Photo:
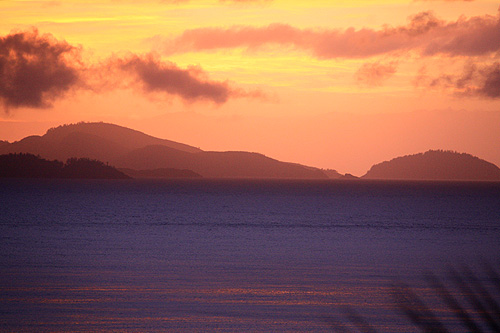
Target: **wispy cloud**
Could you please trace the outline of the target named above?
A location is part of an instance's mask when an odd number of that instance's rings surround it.
[[[224,3],[258,3],[268,3],[274,1],[272,0],[219,0],[219,2]]]
[[[185,69],[178,67],[175,63],[163,60],[157,53],[137,54],[131,53],[121,57],[113,56],[97,66],[88,71],[87,80],[93,82],[90,87],[98,87],[97,90],[116,89],[120,88],[141,87],[143,92],[147,94],[162,94],[179,97],[186,102],[207,101],[217,104],[222,104],[233,98],[245,98],[258,99],[266,101],[272,100],[271,96],[260,90],[246,90],[233,84],[229,80],[221,81],[211,80],[208,74],[199,66],[190,66]]]
[[[266,3],[274,1],[272,0],[219,0],[216,2],[221,3],[244,3],[248,4],[253,3]],[[158,1],[162,3],[172,4],[176,4],[187,3],[191,1],[189,0],[160,0]]]
[[[392,62],[385,64],[378,62],[374,63],[366,63],[361,66],[355,74],[355,78],[358,83],[362,85],[371,86],[378,86],[382,85],[383,81],[387,79],[396,73],[397,67],[397,62]]]
[[[494,99],[500,98],[500,63],[496,62],[488,65],[479,65],[469,62],[464,66],[462,73],[458,75],[450,74],[444,74],[436,76],[429,75],[425,68],[422,68],[415,84],[420,87],[448,90],[460,96],[469,96],[484,97]]]
[[[357,30],[351,27],[344,30],[312,29],[300,29],[287,24],[275,23],[264,27],[242,26],[235,26],[227,28],[212,27],[187,30],[175,38],[154,37],[155,43],[160,43],[159,51],[168,55],[178,53],[234,48],[245,48],[253,50],[272,45],[287,46],[310,52],[316,57],[321,59],[342,58],[365,58],[385,54],[391,54],[396,55],[402,51],[414,51],[424,56],[430,56],[440,54],[450,56],[491,54],[500,50],[500,24],[498,18],[490,15],[467,18],[462,17],[453,22],[446,22],[435,17],[432,12],[423,12],[409,18],[408,25],[396,27],[387,26],[381,29],[373,29],[365,28]]]
[[[471,2],[476,0],[413,0],[413,2],[444,2]]]
[[[225,103],[231,95],[232,91],[227,82],[210,81],[200,67],[190,67],[186,69],[182,69],[172,62],[162,62],[160,58],[151,54],[147,54],[143,56],[133,55],[119,59],[115,59],[111,61],[111,66],[120,70],[127,75],[132,75],[137,83],[141,85],[145,92],[162,92],[171,95],[176,95],[188,101],[203,99],[209,100],[218,103]]]

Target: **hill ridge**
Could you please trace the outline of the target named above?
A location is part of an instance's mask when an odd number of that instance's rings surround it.
[[[197,152],[202,151],[201,149],[181,143],[165,139],[160,139],[134,129],[129,128],[110,123],[100,122],[80,122],[78,123],[66,124],[48,129],[43,137],[45,137],[50,140],[56,138],[75,131],[83,132],[106,138],[111,141],[117,142],[121,140],[119,136],[124,134],[125,131],[131,140],[127,142],[125,146],[128,148],[138,148],[145,145],[158,144],[164,145],[176,149],[189,152]]]
[[[63,125],[49,129],[44,136],[31,136],[15,142],[0,145],[0,154],[17,153],[30,153],[49,159],[65,160],[71,157],[96,159],[110,163],[118,168],[128,168],[138,170],[169,169],[189,170],[204,177],[215,178],[266,178],[309,179],[327,179],[326,175],[319,169],[294,163],[282,162],[259,153],[243,152],[216,152],[204,151],[198,148],[168,140],[156,138],[138,131],[113,124],[100,122],[96,123],[82,123]]]

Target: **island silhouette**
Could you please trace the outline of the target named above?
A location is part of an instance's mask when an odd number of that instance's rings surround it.
[[[10,154],[0,155],[0,178],[57,178],[80,179],[129,179],[130,177],[118,170],[100,161],[83,158],[70,158],[65,163],[55,160],[50,161],[28,153],[21,153],[17,154]]]
[[[280,161],[255,152],[235,151],[204,151],[199,148],[173,141],[153,137],[138,131],[113,124],[99,122],[81,123],[65,125],[49,129],[43,136],[29,136],[17,142],[0,141],[0,154],[30,154],[49,160],[67,161],[71,159],[85,159],[91,161],[101,161],[102,165],[112,166],[131,178],[233,178],[262,179],[326,179],[351,180],[367,179],[375,180],[481,180],[500,181],[500,170],[496,165],[469,154],[440,150],[431,150],[424,153],[404,156],[373,165],[365,175],[359,178],[348,173],[344,175],[333,169],[321,169],[300,164]]]
[[[430,150],[424,153],[421,153],[399,157],[375,165],[361,178],[366,179],[376,179],[417,180],[491,180],[500,181],[500,170],[496,165],[469,154],[442,150]]]

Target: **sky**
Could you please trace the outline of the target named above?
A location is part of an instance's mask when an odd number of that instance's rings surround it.
[[[273,158],[362,176],[373,164],[399,156],[437,149],[467,152],[500,166],[500,2],[485,0],[308,0],[176,0],[12,1],[0,0],[0,140],[15,141],[32,134],[41,135],[50,127],[83,121],[104,121],[136,129],[151,135],[188,144],[206,150],[259,152]]]

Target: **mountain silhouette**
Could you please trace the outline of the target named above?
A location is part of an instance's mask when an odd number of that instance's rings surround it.
[[[56,141],[61,140],[69,134],[76,132],[84,133],[96,136],[121,145],[122,146],[127,149],[135,149],[150,145],[161,145],[188,152],[197,152],[201,151],[200,149],[184,144],[168,140],[156,138],[138,131],[113,124],[100,122],[88,123],[82,122],[77,124],[64,125],[54,128],[48,130],[44,137],[49,140]]]
[[[56,160],[50,161],[31,154],[19,153],[21,154],[10,154],[0,155],[0,178],[58,178],[81,179],[128,179],[130,177],[110,166],[99,161],[86,158],[74,158],[68,159],[66,164]]]
[[[428,152],[399,157],[374,165],[370,169],[362,178],[367,179],[390,179],[415,180],[500,180],[500,170],[496,165],[469,154],[450,151],[436,150],[429,150]]]
[[[344,176],[335,170],[331,169],[321,169],[321,171],[331,179],[340,179]]]
[[[192,152],[202,151],[197,148],[172,141],[159,139],[131,129],[112,124],[102,123],[77,123],[79,124],[63,125],[55,128],[49,129],[45,135],[41,136],[29,136],[17,142],[5,145],[0,145],[0,154],[15,153],[29,153],[50,159],[65,160],[72,157],[84,157],[109,162],[131,150],[150,145],[162,145],[183,151]]]
[[[257,153],[241,152],[210,152],[188,153],[176,150],[168,147],[155,145],[134,150],[113,162],[117,166],[139,170],[150,168],[160,168],[167,165],[172,168],[179,169],[189,169],[205,177],[214,178],[321,178],[327,179],[326,175],[318,169],[310,168],[297,164],[278,161]]]
[[[28,153],[40,156],[47,159],[66,160],[74,157],[100,160],[118,168],[138,170],[172,169],[189,170],[203,177],[216,178],[270,178],[293,179],[327,179],[326,175],[319,169],[292,163],[282,162],[257,153],[241,152],[207,152],[195,147],[172,141],[156,138],[134,130],[112,124],[102,123],[77,123],[79,124],[64,125],[48,130],[44,136],[30,136],[16,142],[0,144],[0,154],[17,153]],[[157,172],[156,175],[168,175],[168,173]]]

